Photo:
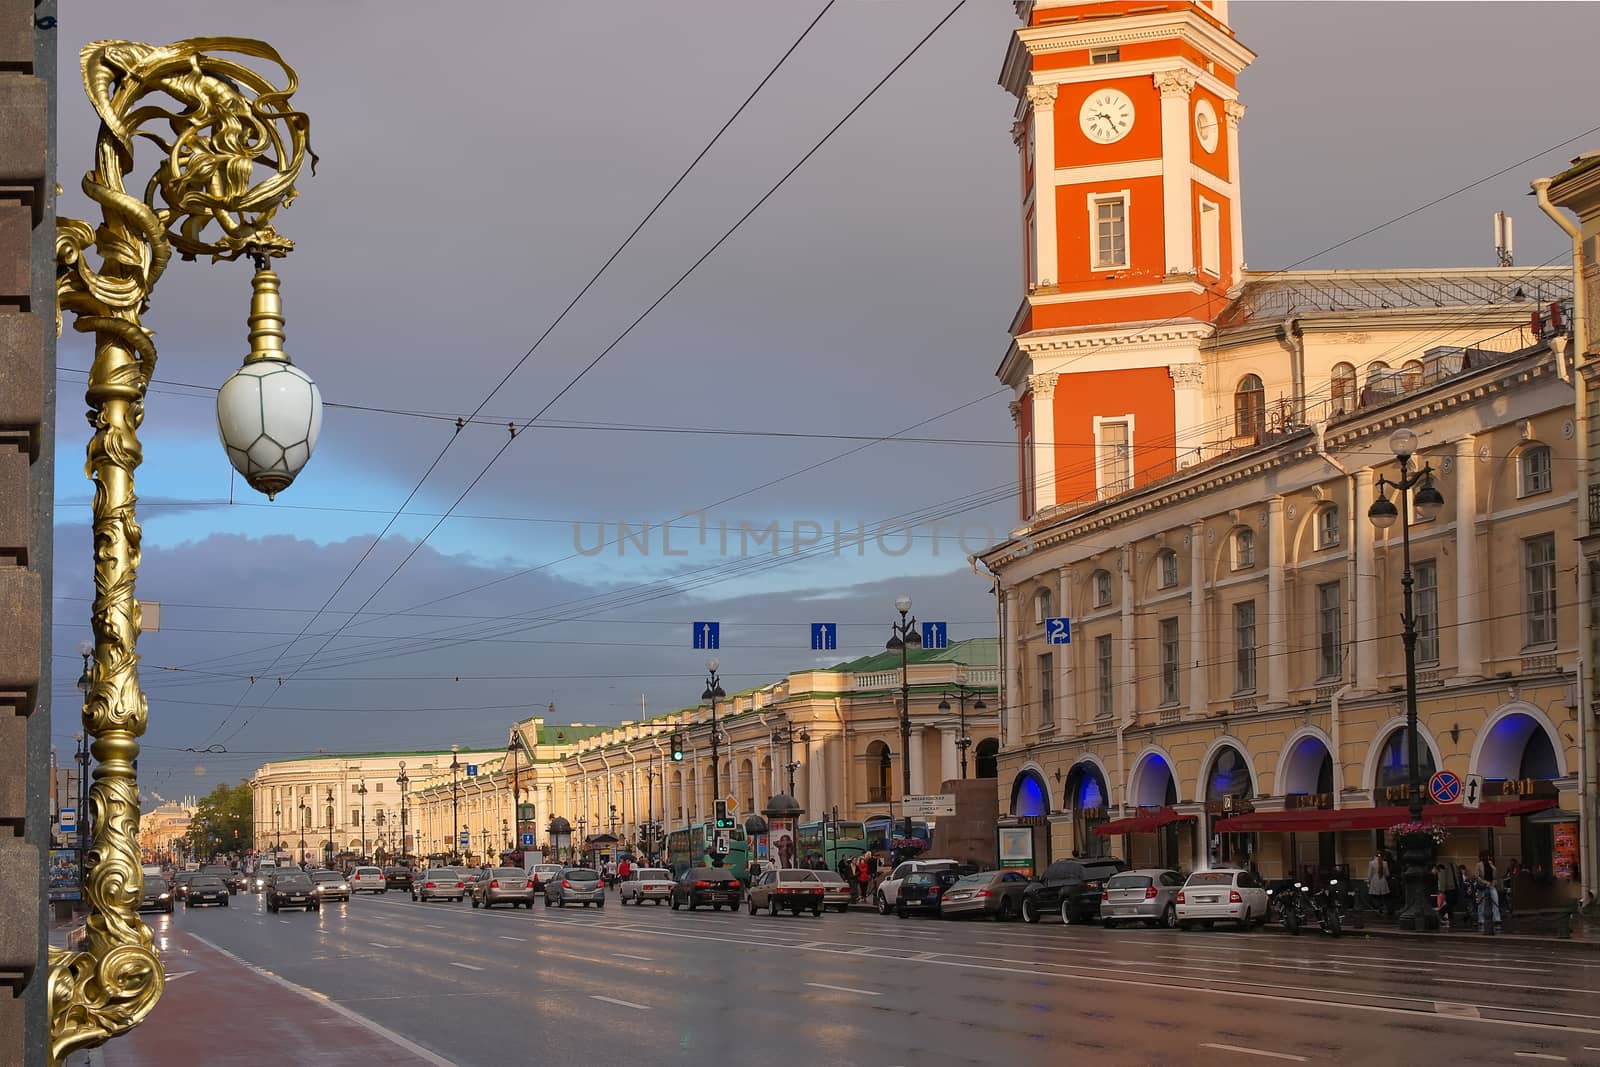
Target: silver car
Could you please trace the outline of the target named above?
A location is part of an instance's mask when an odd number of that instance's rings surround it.
[[[547,883],[553,879],[558,881],[566,867],[560,864],[536,864],[532,870],[530,880],[536,893],[541,893]]]
[[[547,880],[544,884],[545,907],[556,905],[564,908],[568,903],[580,903],[586,907],[590,906],[603,907],[606,900],[606,891],[598,872],[590,868],[570,867],[564,869],[560,877]]]
[[[1124,922],[1138,922],[1170,929],[1177,926],[1175,901],[1184,879],[1175,871],[1163,869],[1138,869],[1116,874],[1107,881],[1101,895],[1100,914],[1102,925],[1109,928]]]
[[[534,898],[534,891],[526,871],[522,868],[500,867],[485,870],[480,878],[468,886],[474,908],[483,907],[488,908],[498,904],[509,904],[514,908],[518,906],[531,908]]]
[[[833,871],[813,870],[808,872],[814,879],[821,883],[823,890],[823,904],[825,908],[834,909],[840,912],[847,912],[852,899],[852,893],[850,887],[840,875]]]
[[[660,904],[669,900],[672,892],[673,882],[670,870],[662,868],[636,868],[630,874],[628,878],[619,884],[619,902],[624,905],[631,900],[637,905],[641,905],[647,900]]]
[[[466,893],[466,882],[461,872],[453,868],[436,868],[425,871],[414,878],[411,891],[413,901],[449,900],[462,901]]]

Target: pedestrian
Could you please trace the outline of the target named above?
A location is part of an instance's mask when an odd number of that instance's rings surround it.
[[[872,888],[871,884],[872,874],[872,864],[864,857],[857,862],[857,898],[864,901],[870,899]]]
[[[1499,891],[1500,901],[1500,909],[1503,916],[1508,917],[1514,913],[1514,881],[1516,877],[1523,869],[1519,860],[1514,858],[1507,861],[1501,880]]]
[[[1481,932],[1486,935],[1491,935],[1501,932],[1502,923],[1497,884],[1497,871],[1491,853],[1487,850],[1480,852],[1480,859],[1475,870],[1475,877],[1478,884],[1479,900],[1478,919]]]
[[[1389,913],[1388,900],[1390,892],[1390,869],[1386,858],[1380,849],[1369,862],[1366,882],[1368,895],[1374,901],[1376,908],[1385,914]]]
[[[1456,869],[1451,863],[1439,863],[1436,868],[1436,875],[1440,900],[1440,909],[1441,924],[1447,929],[1450,925],[1452,915],[1456,909],[1459,897],[1459,885],[1456,874]]]
[[[632,872],[632,866],[631,861],[627,858],[623,858],[618,865],[617,875],[619,881],[624,881],[628,880]]]
[[[850,891],[852,900],[857,899],[857,890],[858,880],[854,874],[855,863],[859,861],[860,857],[845,856],[840,858],[837,868],[837,872],[845,881]]]

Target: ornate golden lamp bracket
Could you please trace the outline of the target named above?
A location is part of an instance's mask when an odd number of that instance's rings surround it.
[[[91,42],[79,55],[85,89],[101,121],[92,168],[81,188],[103,211],[100,225],[60,218],[56,244],[58,311],[75,315],[74,328],[96,336],[86,396],[93,435],[87,449],[86,476],[93,482],[94,650],[82,718],[97,764],[88,801],[94,835],[82,871],[88,935],[83,951],[50,951],[49,1010],[52,1063],[131,1029],[148,1015],[162,992],[164,977],[149,931],[136,914],[142,891],[138,793],[134,766],[148,711],[137,674],[140,609],[135,594],[141,533],[135,514],[134,472],[143,457],[138,431],[157,352],[140,317],[174,250],[184,259],[234,260],[248,254],[257,266],[250,321],[252,350],[245,365],[293,374],[309,387],[288,420],[302,419],[300,438],[262,430],[279,452],[230,439],[230,416],[219,399],[219,419],[230,458],[257,488],[282,489],[309,457],[321,416],[314,383],[290,363],[281,346],[283,321],[270,259],[285,256],[294,246],[274,230],[270,220],[296,196],[294,184],[310,152],[308,117],[288,106],[298,79],[270,45],[242,38],[196,38],[160,47],[125,41]],[[163,158],[138,196],[124,187],[139,139],[158,146]],[[281,89],[246,59],[284,79]],[[244,385],[261,389],[260,371]]]

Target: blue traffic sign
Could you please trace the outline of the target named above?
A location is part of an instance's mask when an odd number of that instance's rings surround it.
[[[522,833],[520,839],[521,845],[524,847],[532,847],[536,841],[533,833]]]
[[[464,846],[470,846],[470,831],[462,830],[459,834],[459,845]]]
[[[837,623],[812,623],[811,628],[811,649],[816,650],[837,650]]]
[[[943,649],[947,647],[947,622],[925,622],[921,624],[922,630],[922,646],[927,649]]]
[[[1047,637],[1048,644],[1071,644],[1071,619],[1065,617],[1045,618]]]
[[[468,764],[466,767],[466,773],[468,777],[474,777],[478,775],[478,765],[472,764]]]
[[[1459,776],[1450,771],[1439,771],[1430,778],[1428,785],[1429,796],[1436,804],[1451,804],[1459,801],[1462,793],[1462,782]]]
[[[720,648],[720,622],[701,621],[693,623],[693,648],[699,650],[716,650]]]
[[[60,832],[64,834],[77,833],[77,813],[75,808],[61,808],[59,814]]]

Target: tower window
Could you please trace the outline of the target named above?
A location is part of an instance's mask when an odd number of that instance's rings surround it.
[[[1120,47],[1103,47],[1101,48],[1094,48],[1090,50],[1090,56],[1091,64],[1099,64],[1114,63],[1120,61]]]
[[[1217,204],[1201,197],[1199,201],[1199,230],[1201,270],[1217,277],[1221,276],[1220,241],[1220,210]]]
[[[1089,207],[1092,236],[1091,268],[1100,270],[1125,268],[1129,265],[1127,245],[1127,214],[1128,194],[1124,193],[1089,196]]]
[[[1132,488],[1132,415],[1117,419],[1095,417],[1095,424],[1098,458],[1099,493],[1104,498],[1124,492]]]
[[[1264,386],[1262,380],[1254,374],[1249,374],[1241,379],[1235,390],[1235,434],[1239,437],[1250,437],[1258,439],[1265,431],[1265,419]]]
[[[1356,407],[1357,385],[1357,373],[1355,367],[1346,361],[1335,364],[1332,369],[1330,386],[1333,414],[1338,415],[1354,411]]]

